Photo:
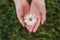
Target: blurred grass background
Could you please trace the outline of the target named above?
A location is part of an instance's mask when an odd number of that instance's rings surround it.
[[[46,0],[47,16],[47,19],[45,23],[43,24],[45,25],[40,25],[42,26],[38,29],[36,33],[31,33],[31,34],[26,30],[27,29],[21,26],[23,25],[20,24],[18,19],[16,15],[15,5],[13,1],[14,0],[0,0],[0,40],[60,40],[60,0]],[[30,0],[29,1],[30,3]]]

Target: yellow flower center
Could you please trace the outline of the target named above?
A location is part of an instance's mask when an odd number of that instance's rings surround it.
[[[29,21],[32,21],[32,18],[29,18]]]

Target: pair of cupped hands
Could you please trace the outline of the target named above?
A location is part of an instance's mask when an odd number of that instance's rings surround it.
[[[23,26],[24,27],[26,27],[29,32],[36,32],[37,28],[38,30],[39,25],[45,24],[44,23],[46,19],[46,13],[45,0],[32,0],[31,5],[29,5],[28,0],[14,0],[14,1],[16,8],[17,16],[20,22]],[[33,25],[30,27],[29,25],[25,24],[24,20],[24,16],[28,14],[30,12],[31,12],[35,14],[38,19],[38,20],[36,24],[37,25]]]

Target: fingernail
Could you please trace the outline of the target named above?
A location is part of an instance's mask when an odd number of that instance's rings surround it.
[[[42,23],[43,25],[43,22]]]
[[[33,31],[34,34],[36,31]]]
[[[25,27],[25,25],[22,26]]]

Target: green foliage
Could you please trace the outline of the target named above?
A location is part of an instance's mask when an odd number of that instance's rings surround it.
[[[45,25],[41,25],[41,26],[37,31],[36,33],[30,33],[26,30],[27,29],[21,26],[23,25],[20,24],[16,15],[15,5],[13,1],[14,0],[0,0],[0,40],[60,40],[60,0],[46,0],[46,4],[47,14],[47,19],[45,23],[43,24]]]

